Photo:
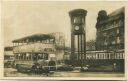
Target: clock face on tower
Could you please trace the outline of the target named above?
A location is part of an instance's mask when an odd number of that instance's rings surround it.
[[[75,30],[79,30],[80,29],[79,26],[75,26]]]

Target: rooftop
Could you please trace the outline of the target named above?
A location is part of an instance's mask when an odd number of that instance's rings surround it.
[[[120,8],[116,10],[108,15],[109,17],[114,16],[119,14],[124,13],[124,9],[126,8],[123,7],[121,8]]]
[[[18,39],[11,41],[14,43],[19,43],[31,41],[35,41],[36,39],[36,41],[40,40],[53,39],[54,39],[54,36],[47,34],[33,34],[35,35],[28,36]]]
[[[83,9],[73,9],[75,10],[71,10],[69,13],[70,16],[73,16],[84,15],[84,17],[87,13],[87,11]]]
[[[124,9],[126,8],[122,7],[123,8],[120,8],[107,15],[108,17],[109,18],[98,22],[97,20],[98,25],[104,24],[112,21],[120,18],[123,18],[124,17],[123,13],[124,15]],[[121,14],[121,15],[120,16],[120,14]]]

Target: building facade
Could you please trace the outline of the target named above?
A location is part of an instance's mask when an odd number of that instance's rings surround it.
[[[123,7],[119,9],[118,9],[115,11],[109,14],[106,14],[108,13],[104,10],[99,11],[97,19],[96,28],[97,30],[96,37],[97,35],[96,40],[96,50],[109,50],[113,51],[120,50],[124,49],[124,24],[125,20],[124,7]]]

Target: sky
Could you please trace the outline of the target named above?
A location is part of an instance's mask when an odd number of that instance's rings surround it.
[[[66,40],[66,44],[69,45],[70,45],[70,37],[71,31],[70,33],[71,26],[69,14],[69,10],[70,11],[74,9],[83,9],[87,10],[86,23],[86,29],[85,27],[86,35],[86,41],[93,40],[95,40],[96,36],[96,28],[95,28],[97,16],[99,11],[102,10],[106,10],[108,14],[124,6],[121,5],[108,3],[100,4],[102,3],[96,3],[78,2],[39,2],[31,2],[27,1],[19,2],[15,2],[11,1],[13,2],[6,2],[2,4],[2,24],[4,40],[4,46],[11,46],[12,44],[12,40],[35,34],[44,33],[61,32],[65,34]]]

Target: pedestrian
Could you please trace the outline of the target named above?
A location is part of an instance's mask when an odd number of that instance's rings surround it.
[[[113,63],[113,68],[115,72],[116,70],[116,63]]]

